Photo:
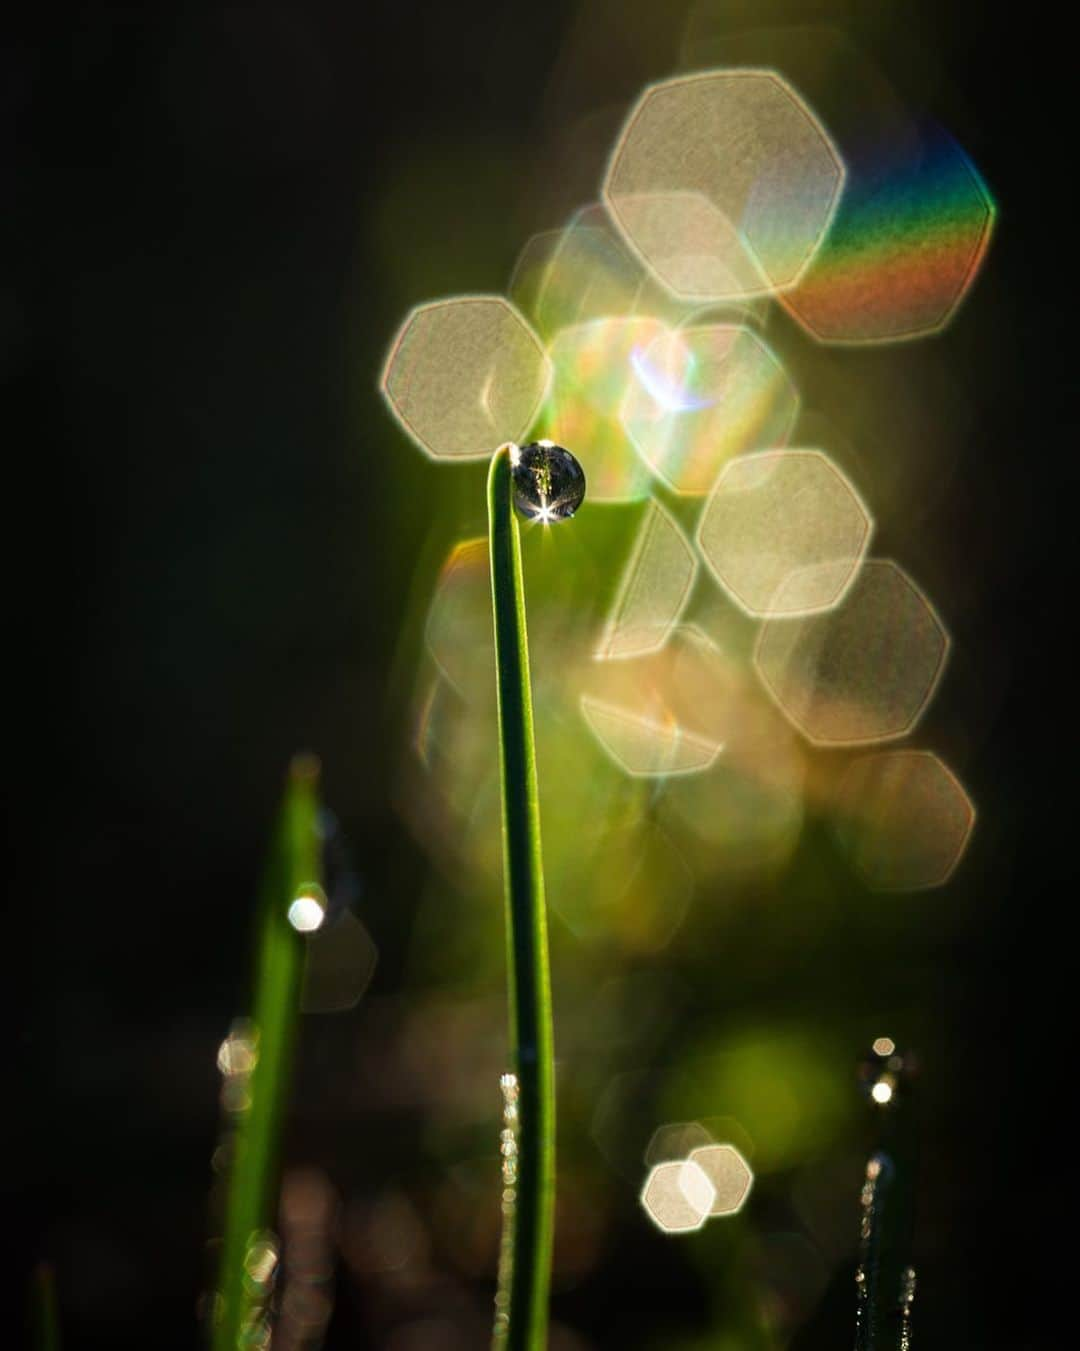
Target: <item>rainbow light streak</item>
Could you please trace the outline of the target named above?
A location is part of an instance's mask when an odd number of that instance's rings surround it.
[[[779,298],[795,319],[821,341],[842,343],[869,343],[913,339],[943,330],[967,295],[988,249],[997,210],[990,192],[964,151],[940,128],[923,129],[921,156],[897,160],[887,147],[873,146],[858,155],[833,227],[818,256],[797,288]]]
[[[630,353],[630,364],[638,380],[653,400],[666,411],[675,412],[696,411],[713,405],[718,400],[705,398],[694,398],[650,364],[645,354],[639,347],[635,346]]]

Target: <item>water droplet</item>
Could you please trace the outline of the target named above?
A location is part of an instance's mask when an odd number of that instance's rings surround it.
[[[900,1052],[891,1038],[882,1036],[877,1038],[859,1064],[859,1081],[863,1092],[872,1102],[880,1107],[892,1107],[905,1092],[917,1068],[914,1055],[910,1052]]]
[[[586,486],[584,471],[575,457],[566,449],[546,440],[529,444],[517,450],[512,457],[512,470],[515,507],[526,518],[547,523],[567,519],[574,515],[584,498]]]

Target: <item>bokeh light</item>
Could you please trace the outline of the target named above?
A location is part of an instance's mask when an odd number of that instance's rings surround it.
[[[873,890],[921,890],[943,885],[953,874],[965,851],[977,816],[971,799],[952,771],[933,753],[922,750],[885,751],[856,759],[849,767],[841,783],[838,798],[837,834],[856,871]]]
[[[494,648],[491,614],[488,545],[486,536],[462,541],[451,550],[442,567],[429,608],[425,634],[428,648],[441,671],[461,696],[471,701],[480,700],[486,705],[494,696]]]
[[[681,616],[690,594],[697,571],[696,555],[677,522],[665,508],[654,500],[647,504],[621,581],[616,600],[597,649],[597,656],[610,659],[648,654],[662,647]]]
[[[741,454],[787,445],[799,407],[798,393],[777,358],[754,331],[743,325],[720,323],[682,329],[659,335],[640,353],[635,364],[637,378],[629,384],[621,412],[623,425],[646,462],[678,494],[702,495],[710,491],[726,461]]]
[[[701,553],[719,583],[743,610],[755,616],[809,614],[831,608],[840,600],[856,573],[869,544],[872,524],[869,513],[849,481],[821,451],[793,450],[755,454],[732,460],[724,467],[702,515],[697,536]],[[782,595],[784,610],[776,608]]]
[[[563,330],[594,320],[642,315],[672,320],[684,309],[650,279],[647,270],[618,234],[602,205],[593,204],[576,211],[563,229],[536,234],[524,245],[509,282],[509,297],[533,323],[541,336],[550,342]]]
[[[693,1149],[688,1156],[707,1176],[714,1190],[713,1201],[709,1212],[712,1217],[736,1214],[746,1202],[753,1180],[753,1174],[745,1159],[733,1144],[705,1144]]]
[[[618,316],[574,325],[559,331],[548,349],[554,377],[542,424],[553,437],[573,450],[586,472],[589,502],[632,501],[647,495],[651,487],[651,476],[618,418],[628,388],[634,379],[634,356],[648,348],[653,340],[667,332],[666,326],[655,318]]]
[[[651,270],[678,296],[704,301],[759,294],[792,286],[812,259],[830,225],[845,175],[838,153],[815,116],[786,81],[773,71],[728,70],[706,72],[650,86],[635,105],[613,153],[604,186],[604,199],[618,228]]]
[[[941,678],[950,642],[940,619],[912,579],[893,561],[875,559],[866,561],[840,605],[826,613],[795,619],[768,619],[760,630],[754,661],[765,687],[792,724],[811,742],[819,745],[852,746],[899,738],[912,730],[925,710]],[[826,586],[848,570],[848,563],[819,565],[813,572],[826,574],[824,581],[816,576],[805,582],[796,572],[781,587],[775,604],[783,611],[786,591],[802,596],[809,587]]]
[[[714,1188],[705,1172],[695,1163],[687,1161],[676,1161],[657,1165],[652,1169],[647,1178],[641,1194],[642,1205],[656,1227],[669,1234],[685,1233],[701,1228],[710,1213],[715,1197]]]
[[[521,440],[536,418],[549,385],[550,368],[541,343],[520,313],[500,296],[455,297],[418,306],[407,317],[392,346],[382,377],[381,390],[401,426],[426,454],[435,459],[466,460],[488,458],[500,443]]]
[[[351,1009],[359,1002],[371,981],[378,959],[377,947],[361,920],[346,909],[330,923],[324,924],[308,936],[301,1006],[305,1012],[320,1013],[341,1012]]]
[[[615,762],[629,774],[653,776],[688,773],[706,769],[722,751],[732,710],[716,697],[723,688],[726,659],[695,627],[676,627],[662,650],[617,662],[594,662],[583,674],[585,689],[580,702],[585,721]]]

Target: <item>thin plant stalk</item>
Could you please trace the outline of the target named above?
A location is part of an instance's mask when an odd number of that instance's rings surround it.
[[[879,1116],[879,1146],[868,1161],[861,1197],[861,1213],[855,1351],[910,1351],[912,1314],[917,1276],[911,1263],[913,1242],[916,1141],[908,1083],[902,1082],[901,1087],[876,1108]]]
[[[218,1297],[214,1306],[212,1344],[214,1351],[236,1351],[260,1305],[259,1279],[248,1270],[254,1243],[272,1226],[283,1118],[289,1090],[298,1021],[305,941],[289,922],[289,907],[300,891],[320,882],[320,866],[317,821],[318,763],[311,757],[297,757],[290,766],[279,818],[258,901],[253,985],[252,1040],[255,1058],[248,1085],[249,1099],[238,1120],[226,1198]]]
[[[555,1149],[555,1096],[551,999],[537,779],[520,537],[512,503],[511,446],[503,446],[493,455],[488,478],[489,537],[497,683],[511,1044],[518,1083],[517,1163],[507,1283],[508,1300],[502,1344],[510,1351],[542,1351],[546,1344],[553,1233]]]

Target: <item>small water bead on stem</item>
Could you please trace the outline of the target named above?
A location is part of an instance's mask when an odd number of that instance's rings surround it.
[[[511,452],[511,463],[514,505],[520,514],[528,519],[549,523],[568,519],[574,515],[584,499],[586,487],[585,474],[579,462],[568,450],[548,440],[541,440],[522,447],[514,447]]]

